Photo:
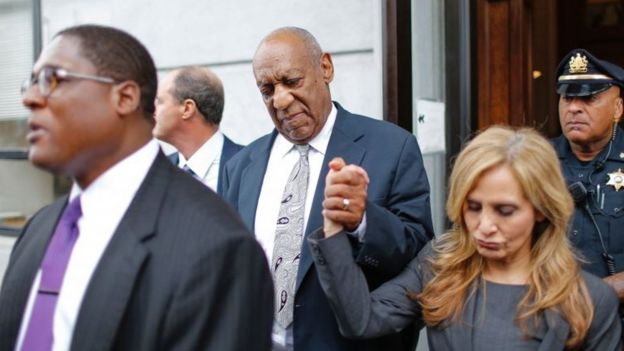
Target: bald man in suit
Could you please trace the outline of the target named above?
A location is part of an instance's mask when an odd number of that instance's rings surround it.
[[[349,230],[353,253],[373,288],[397,274],[433,236],[429,200],[429,187],[417,141],[412,134],[390,123],[351,113],[332,100],[329,86],[334,74],[331,54],[322,51],[316,39],[303,28],[289,27],[276,30],[265,37],[257,49],[252,63],[257,85],[275,127],[273,132],[253,142],[234,156],[226,166],[224,196],[239,212],[247,226],[254,231],[270,259],[276,287],[275,304],[276,321],[273,331],[274,350],[414,350],[415,335],[412,331],[369,340],[351,340],[342,336],[327,299],[322,291],[305,237],[322,225],[322,211],[328,163],[339,156],[335,165],[342,178],[340,190],[334,197],[343,200],[327,204],[326,208]],[[291,186],[300,176],[309,180]]]

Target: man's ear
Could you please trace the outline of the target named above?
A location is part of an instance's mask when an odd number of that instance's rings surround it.
[[[330,54],[326,52],[322,54],[321,59],[321,68],[323,72],[323,78],[326,84],[329,84],[333,79],[334,73],[334,69],[332,59]]]
[[[125,81],[118,84],[113,87],[113,102],[118,114],[123,115],[127,115],[132,113],[138,110],[140,106],[141,102],[141,93],[139,85],[133,81]]]
[[[186,99],[182,102],[183,110],[182,119],[188,119],[194,115],[197,109],[196,102],[192,99]]]
[[[624,112],[624,98],[621,96],[619,96],[616,102],[615,115],[614,117],[616,121],[616,123],[621,121],[622,120],[622,116]]]

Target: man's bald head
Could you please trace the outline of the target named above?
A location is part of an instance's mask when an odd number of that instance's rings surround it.
[[[303,28],[295,27],[283,27],[275,30],[268,34],[260,43],[256,51],[256,55],[265,44],[275,40],[282,40],[287,41],[294,45],[298,45],[302,51],[310,60],[313,65],[319,65],[320,63],[321,56],[323,52],[316,38],[309,32]]]

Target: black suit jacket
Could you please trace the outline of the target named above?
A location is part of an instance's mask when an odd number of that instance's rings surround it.
[[[324,160],[311,208],[305,235],[322,226],[322,201],[329,161],[338,156],[343,157],[347,163],[360,165],[368,172],[370,179],[366,208],[367,226],[364,243],[352,239],[353,253],[373,288],[398,274],[433,236],[429,199],[429,187],[417,142],[413,135],[395,125],[350,113],[335,102],[338,111]],[[415,334],[409,330],[402,336],[396,334],[385,337],[363,341],[350,340],[341,336],[329,303],[320,286],[309,248],[303,239],[300,263],[297,278],[294,315],[294,342],[296,351],[309,350],[413,350]],[[263,182],[265,173],[271,148],[278,132],[274,132],[255,141],[235,155],[226,165],[224,184],[224,198],[238,210],[245,224],[253,231],[258,200]]]
[[[219,195],[223,195],[223,177],[224,173],[225,163],[231,158],[239,151],[243,148],[243,146],[235,143],[228,138],[228,137],[224,135],[224,141],[219,165],[218,176],[217,191],[216,191]],[[175,152],[167,156],[174,165],[178,165],[179,159],[179,153]]]
[[[173,165],[160,152],[126,212],[99,262],[89,283],[78,314],[70,350],[269,350],[273,308],[273,290],[265,256],[253,236],[246,230],[235,212],[217,195]],[[0,350],[13,350],[31,286],[57,221],[68,200],[66,196],[37,213],[25,227],[13,250],[0,293]]]

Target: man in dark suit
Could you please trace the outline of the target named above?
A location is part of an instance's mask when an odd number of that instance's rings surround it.
[[[216,192],[222,194],[223,165],[237,152],[243,147],[233,142],[218,129],[221,121],[224,107],[224,93],[221,81],[216,74],[207,68],[191,66],[172,71],[160,82],[156,100],[156,125],[153,131],[155,137],[176,147],[179,151],[169,156],[172,162],[192,174],[199,180]]]
[[[353,254],[365,272],[372,288],[397,274],[433,236],[429,200],[429,188],[418,145],[413,135],[389,123],[350,113],[331,100],[329,85],[333,77],[333,66],[330,54],[323,52],[314,37],[304,29],[289,27],[276,30],[263,39],[254,55],[253,68],[257,85],[276,128],[273,132],[251,143],[228,162],[224,180],[224,198],[238,210],[247,226],[253,230],[270,259],[276,287],[276,306],[273,339],[274,350],[413,350],[414,334],[408,334],[406,339],[396,335],[371,340],[353,341],[341,336],[334,316],[319,284],[310,253],[302,238],[323,224],[321,212],[329,161],[343,186],[333,187],[334,195],[343,200],[326,206],[335,220],[350,230]],[[307,182],[298,183],[301,178],[308,178]]]
[[[0,350],[269,350],[272,314],[272,288],[269,271],[262,250],[234,212],[214,193],[169,162],[152,136],[154,105],[157,81],[154,63],[144,46],[127,33],[109,27],[83,25],[62,30],[44,50],[34,66],[32,77],[23,85],[23,103],[32,112],[28,123],[29,159],[37,166],[55,173],[70,175],[75,182],[70,194],[39,211],[25,227],[13,250],[0,293]]]

